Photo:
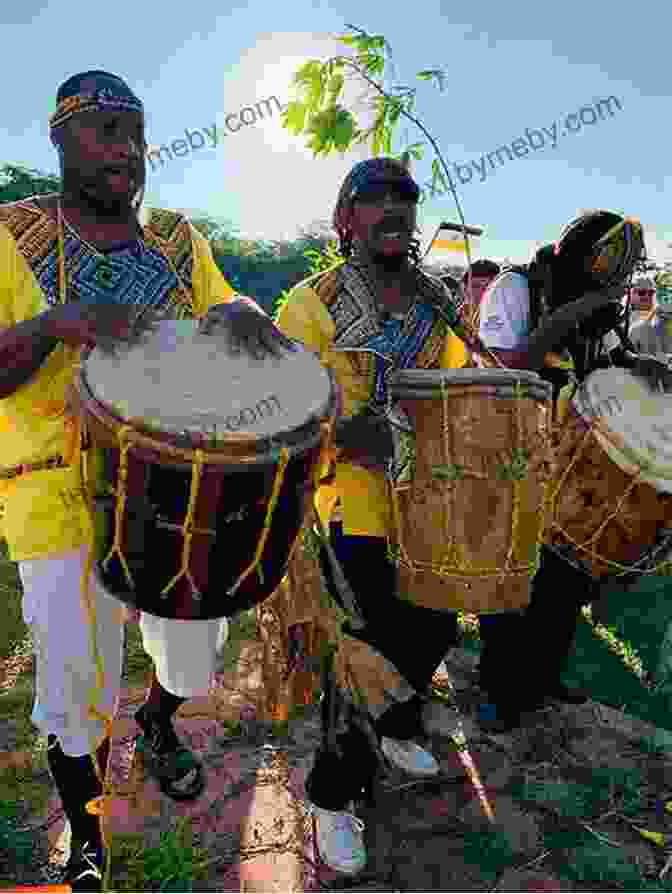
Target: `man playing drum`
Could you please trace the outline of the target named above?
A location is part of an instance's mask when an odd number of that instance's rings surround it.
[[[97,760],[104,777],[110,745],[101,722],[87,715],[88,694],[95,681],[95,664],[90,650],[89,621],[79,597],[85,554],[81,481],[76,461],[81,432],[78,415],[67,399],[81,345],[132,339],[136,314],[168,309],[206,319],[205,327],[223,324],[236,344],[257,355],[289,343],[252,302],[238,301],[215,264],[206,241],[181,215],[165,211],[151,212],[141,226],[140,209],[145,181],[145,145],[143,104],[119,77],[94,70],[69,78],[57,92],[57,109],[51,119],[51,138],[60,158],[62,194],[36,197],[0,207],[0,425],[3,429],[0,480],[4,533],[11,559],[17,562],[23,588],[23,614],[33,636],[36,654],[36,695],[32,721],[49,738],[48,762],[72,832],[72,846],[66,874],[73,890],[100,891],[103,851],[98,818],[86,812],[85,804],[103,794],[90,754],[90,741],[98,741]],[[139,617],[145,647],[156,665],[148,700],[136,717],[145,733],[145,747],[159,762],[174,767],[166,791],[178,800],[198,797],[206,783],[202,767],[175,735],[171,717],[184,700],[207,689],[222,621],[181,623],[144,614]],[[93,579],[91,585],[97,617],[97,636],[106,680],[98,708],[112,714],[119,694],[123,647],[123,608]]]
[[[332,369],[342,390],[344,419],[337,425],[335,475],[317,491],[316,508],[336,558],[359,607],[366,628],[356,633],[346,625],[344,631],[373,646],[391,677],[397,670],[403,679],[396,703],[383,708],[368,701],[375,736],[387,761],[413,775],[435,775],[439,768],[433,756],[412,740],[424,737],[422,721],[423,697],[436,669],[457,637],[456,614],[420,608],[397,598],[397,569],[388,556],[386,538],[391,534],[392,512],[385,470],[394,450],[388,418],[387,376],[396,369],[462,367],[469,357],[463,342],[454,333],[460,322],[445,287],[419,270],[418,244],[414,238],[419,188],[401,162],[379,157],[356,165],[341,188],[333,220],[345,262],[291,293],[278,318],[279,329],[316,352],[324,365]],[[338,736],[338,754],[320,749],[307,783],[321,859],[337,871],[354,874],[364,867],[366,859],[361,822],[351,814],[352,803],[370,782],[377,766],[374,746],[359,727],[348,723]],[[335,600],[342,604],[332,562],[323,560],[325,580]],[[366,663],[365,648],[353,662]]]
[[[504,271],[492,284],[482,300],[480,338],[507,367],[537,371],[556,386],[557,412],[564,413],[568,407],[563,385],[569,381],[568,366],[574,366],[580,378],[603,363],[627,366],[654,386],[671,382],[665,367],[650,358],[633,355],[624,346],[599,357],[597,346],[622,320],[621,300],[628,280],[644,251],[641,228],[610,212],[589,212],[568,226],[557,244],[541,248],[527,269]],[[490,701],[481,707],[481,724],[495,732],[519,726],[521,713],[542,705],[547,698],[578,704],[586,700],[585,694],[568,690],[560,681],[575,635],[581,607],[593,598],[589,579],[546,547],[542,547],[540,568],[534,579],[530,605],[523,615],[511,614],[481,616],[481,640],[480,685]],[[560,354],[568,348],[572,361],[563,363]],[[596,251],[598,240],[614,231],[613,235]]]

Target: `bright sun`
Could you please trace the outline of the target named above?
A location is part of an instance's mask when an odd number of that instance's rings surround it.
[[[283,105],[293,98],[292,80],[299,68],[312,59],[323,61],[338,55],[348,55],[348,48],[330,35],[315,33],[280,33],[261,36],[243,58],[238,68],[237,78],[245,82],[247,91],[253,83],[252,92],[259,100],[275,96]],[[282,153],[295,152],[306,158],[312,158],[312,153],[306,148],[304,139],[294,137],[282,125],[279,112],[259,126],[259,134],[267,147],[273,152]],[[350,107],[353,101],[348,84],[345,91],[345,105]]]

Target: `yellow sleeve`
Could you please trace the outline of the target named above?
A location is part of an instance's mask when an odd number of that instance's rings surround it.
[[[458,369],[467,365],[470,359],[470,353],[464,341],[457,336],[451,329],[446,339],[440,365],[444,369]]]
[[[198,318],[203,317],[211,307],[232,301],[237,295],[215,263],[209,243],[202,234],[190,225],[192,241],[194,262],[193,269],[193,295],[194,315]]]
[[[276,325],[287,337],[297,340],[316,353],[323,359],[333,340],[335,333],[334,323],[327,309],[317,293],[309,287],[303,286],[293,290],[278,315]]]
[[[19,252],[12,234],[4,225],[0,223],[0,328],[8,328],[26,320],[31,319],[47,309],[45,298],[28,264]]]

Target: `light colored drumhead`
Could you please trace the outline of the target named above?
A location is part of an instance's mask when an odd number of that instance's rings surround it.
[[[628,474],[636,475],[639,467],[643,467],[642,479],[661,492],[672,493],[672,395],[652,392],[646,384],[627,370],[619,368],[596,370],[588,377],[574,399],[575,410],[588,422],[597,421],[596,436],[609,458]]]
[[[298,345],[296,353],[283,350],[282,356],[256,360],[244,354],[235,355],[231,353],[226,335],[222,331],[205,336],[197,331],[197,322],[190,320],[165,320],[140,343],[112,357],[94,349],[85,365],[83,373],[93,394],[123,419],[143,419],[148,427],[167,433],[201,433],[211,437],[245,435],[263,438],[298,429],[312,418],[323,416],[331,398],[331,381],[327,372],[313,353]]]

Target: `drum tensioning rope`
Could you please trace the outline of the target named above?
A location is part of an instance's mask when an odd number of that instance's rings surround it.
[[[443,578],[486,577],[499,577],[503,579],[523,574],[534,575],[539,567],[543,535],[548,517],[550,481],[544,480],[543,510],[540,514],[535,545],[535,558],[531,561],[514,566],[513,556],[519,533],[521,483],[527,479],[529,468],[529,456],[522,445],[522,422],[520,401],[526,396],[523,388],[518,382],[512,393],[516,403],[516,445],[512,450],[511,463],[501,465],[498,471],[500,480],[510,482],[513,490],[512,499],[511,538],[504,567],[475,567],[465,559],[452,533],[449,538],[446,555],[442,563],[421,561],[410,557],[404,541],[401,509],[399,502],[399,490],[408,490],[409,484],[398,488],[392,483],[390,487],[394,522],[398,542],[394,544],[388,539],[388,553],[394,562],[414,574],[428,572]],[[443,430],[443,441],[445,465],[434,468],[435,477],[447,480],[461,480],[465,477],[485,480],[485,476],[461,466],[450,463],[450,450],[448,421],[451,417],[448,404],[448,392],[445,381],[440,380],[444,419]],[[455,488],[449,488],[452,517],[457,517],[455,510],[456,493]]]

